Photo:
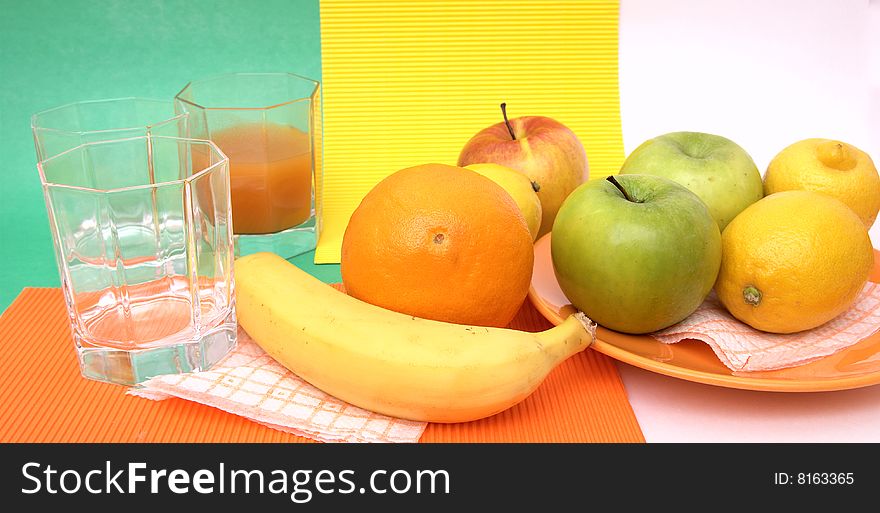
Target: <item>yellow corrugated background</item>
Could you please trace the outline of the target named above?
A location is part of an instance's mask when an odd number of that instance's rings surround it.
[[[551,1],[371,0],[322,0],[320,4],[322,49],[323,129],[323,225],[315,260],[318,264],[338,262],[342,236],[352,211],[375,183],[397,170],[422,163],[437,162],[455,164],[460,149],[479,129],[502,120],[499,104],[507,101],[508,116],[545,115],[556,119],[573,129],[586,147],[592,177],[616,173],[624,158],[619,109],[618,78],[618,1],[595,0]]]

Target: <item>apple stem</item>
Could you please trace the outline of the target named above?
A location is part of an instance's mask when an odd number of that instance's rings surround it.
[[[613,184],[623,195],[627,201],[636,202],[629,195],[620,183],[613,176],[609,175],[606,180]]]
[[[506,101],[500,104],[505,124],[513,141],[517,139],[511,126],[506,113]]]

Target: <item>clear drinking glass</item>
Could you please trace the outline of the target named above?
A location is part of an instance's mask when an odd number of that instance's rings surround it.
[[[189,82],[175,97],[176,112],[188,114],[188,137],[213,140],[230,159],[231,189],[236,255],[244,255],[260,251],[270,251],[287,258],[315,249],[320,227],[320,197],[316,195],[322,175],[321,160],[321,122],[320,85],[317,81],[289,73],[232,73]]]
[[[236,325],[233,290],[233,252],[228,160],[212,142],[152,135],[82,144],[38,163],[61,279],[82,374],[91,379],[129,385],[160,375],[205,370],[226,355],[236,344]]]
[[[32,118],[32,127],[38,161],[42,161],[85,143],[150,135],[156,135],[176,137],[186,134],[186,114],[175,112],[174,101],[143,98],[130,97],[126,98],[93,100],[77,102],[49,109],[36,114]]]

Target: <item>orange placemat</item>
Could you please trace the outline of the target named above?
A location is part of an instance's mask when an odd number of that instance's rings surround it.
[[[174,398],[156,402],[126,395],[124,387],[83,379],[79,373],[61,289],[25,288],[0,319],[0,442],[312,442],[307,439],[284,433],[205,405]],[[429,424],[422,437],[421,442],[645,442],[612,359],[588,349],[565,362],[550,374],[544,384],[524,402],[500,414],[476,422],[455,424]],[[525,304],[511,326],[522,330],[541,330],[551,326],[530,304]]]

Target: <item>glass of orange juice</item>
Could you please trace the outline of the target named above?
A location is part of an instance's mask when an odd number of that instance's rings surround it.
[[[320,225],[320,202],[317,193],[321,176],[321,126],[320,85],[318,81],[289,73],[232,73],[191,81],[175,96],[175,110],[188,116],[187,137],[212,140],[230,160],[231,195],[236,256],[262,251],[269,251],[289,258],[315,249]]]

